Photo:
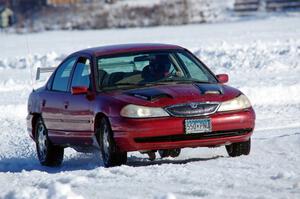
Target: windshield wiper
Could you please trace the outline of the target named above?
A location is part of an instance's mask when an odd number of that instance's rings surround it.
[[[125,82],[123,83],[119,83],[112,85],[115,86],[140,86],[143,84],[135,83]]]
[[[191,79],[173,78],[167,78],[158,81],[152,82],[134,83],[128,82],[118,83],[111,86],[107,86],[102,89],[107,90],[111,90],[120,89],[119,86],[122,87],[122,86],[135,87],[145,87],[159,85],[166,85],[166,83],[184,84],[185,83],[204,83],[208,84],[212,82],[205,81],[201,81],[196,79]]]
[[[202,81],[195,79],[190,79],[174,78],[166,78],[168,79],[163,79],[156,82],[159,83],[168,82],[183,83],[212,83],[207,81]]]
[[[145,82],[141,83],[120,83],[113,85],[116,86],[151,86],[161,84],[163,84],[163,82]]]
[[[101,89],[106,90],[115,90],[122,89],[119,87],[123,87],[121,88],[123,89],[127,87],[135,87],[144,86],[141,84],[127,82],[125,83],[121,83],[115,84],[111,86],[106,86],[101,88]]]

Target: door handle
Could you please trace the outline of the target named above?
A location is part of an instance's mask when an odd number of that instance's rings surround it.
[[[64,103],[64,108],[67,109],[69,105],[69,103],[70,102],[66,101]]]

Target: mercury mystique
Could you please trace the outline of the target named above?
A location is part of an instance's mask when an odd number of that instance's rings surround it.
[[[150,159],[155,159],[155,152],[159,152],[161,158],[179,156],[181,148],[190,147],[210,147],[225,146],[229,156],[248,155],[250,151],[251,137],[255,123],[255,113],[247,97],[239,90],[226,85],[229,77],[225,74],[215,75],[198,58],[185,48],[176,45],[156,44],[125,44],[86,49],[69,55],[54,71],[44,86],[33,91],[29,96],[27,123],[29,134],[36,144],[38,159],[42,165],[51,166],[57,166],[61,164],[64,156],[64,148],[71,147],[78,151],[88,151],[92,148],[99,148],[105,167],[121,165],[127,163],[127,152],[138,151],[148,154]]]

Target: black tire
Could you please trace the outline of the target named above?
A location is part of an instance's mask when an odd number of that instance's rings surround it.
[[[181,151],[181,149],[166,149],[162,150],[158,150],[159,154],[161,158],[169,157],[173,157],[174,158],[179,156]]]
[[[46,127],[42,119],[43,118],[38,118],[35,128],[35,138],[37,154],[40,164],[44,166],[55,167],[60,166],[63,160],[64,152],[64,148],[59,146],[56,146],[52,144],[48,137],[48,132]]]
[[[249,155],[251,148],[251,140],[249,137],[249,140],[245,142],[234,143],[229,145],[226,145],[226,149],[229,156],[231,157],[235,157],[243,155]]]
[[[166,149],[160,149],[162,150],[158,150],[158,152],[161,158],[169,157],[170,155],[170,150]]]
[[[105,167],[108,167],[119,166],[123,164],[126,164],[127,160],[127,152],[120,152],[117,147],[113,138],[113,134],[108,120],[106,119],[108,118],[102,118],[99,129],[98,128],[99,133],[96,133],[99,144],[103,162]]]
[[[179,156],[181,151],[180,147],[179,149],[174,149],[170,150],[170,156],[174,158]]]

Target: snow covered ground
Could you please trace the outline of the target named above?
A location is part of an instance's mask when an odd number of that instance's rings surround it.
[[[62,31],[23,35],[12,35],[0,34],[1,51],[0,61],[0,198],[10,199],[61,198],[144,198],[156,199],[195,198],[300,198],[300,49],[300,17],[273,17],[272,18],[228,23],[135,29],[90,31]],[[33,143],[27,135],[25,122],[27,97],[31,90],[33,71],[37,66],[55,66],[66,54],[85,47],[128,42],[157,42],[178,44],[186,47],[193,51],[216,73],[228,73],[230,77],[230,85],[239,88],[251,99],[257,114],[257,123],[253,138],[251,155],[234,158],[229,158],[224,147],[209,149],[204,148],[192,149],[184,149],[179,157],[149,162],[145,156],[138,153],[130,153],[128,164],[120,167],[105,169],[97,154],[85,154],[77,153],[70,149],[66,150],[64,162],[60,168],[48,168],[40,166],[37,160]]]

